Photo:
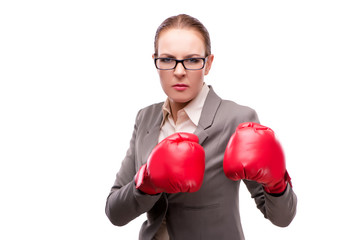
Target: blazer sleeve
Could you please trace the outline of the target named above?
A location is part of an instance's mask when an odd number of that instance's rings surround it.
[[[117,226],[122,226],[144,213],[150,210],[160,198],[162,194],[152,195],[145,194],[135,188],[134,177],[136,173],[135,163],[136,159],[136,146],[137,131],[140,117],[139,116],[141,111],[139,111],[134,128],[131,141],[130,142],[130,146],[122,163],[121,167],[116,176],[115,182],[107,198],[105,210],[107,216],[112,223]]]
[[[285,227],[289,225],[292,221],[295,216],[296,212],[297,202],[297,197],[289,183],[286,189],[280,196],[271,195],[265,192],[262,185],[254,181],[244,180],[244,182],[248,189],[251,194],[251,197],[254,199],[258,209],[263,213],[264,217],[268,219],[275,225],[281,227]]]
[[[296,214],[297,198],[290,184],[288,184],[286,190],[279,196],[272,195],[265,192],[262,185],[254,181],[244,180],[244,182],[248,189],[251,194],[251,197],[254,199],[258,209],[263,213],[264,217],[268,219],[275,225],[281,227],[285,227],[289,225],[292,221]],[[257,115],[255,111],[251,115],[250,113],[249,121],[260,123]]]

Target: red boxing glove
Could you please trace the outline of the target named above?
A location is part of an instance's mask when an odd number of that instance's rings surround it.
[[[148,194],[156,194],[162,192],[170,193],[187,192],[194,192],[199,190],[202,184],[205,168],[205,152],[201,145],[198,144],[198,138],[196,135],[188,133],[175,133],[166,138],[155,147],[148,158],[147,163],[142,166],[135,177],[136,188]]]
[[[286,170],[285,159],[280,143],[276,140],[274,132],[269,128],[256,123],[248,122],[239,125],[229,141],[224,155],[223,168],[226,176],[234,181],[244,179],[255,181],[262,184],[264,186],[264,190],[269,193],[282,193],[286,188],[288,182],[291,184],[289,175]]]

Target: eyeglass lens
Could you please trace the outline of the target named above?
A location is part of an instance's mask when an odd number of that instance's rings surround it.
[[[204,64],[204,59],[200,58],[188,58],[190,59],[185,59],[184,58],[183,63],[186,69],[193,70],[195,70],[203,68]],[[159,58],[158,60],[157,58],[156,64],[159,69],[174,69],[176,65],[177,60],[170,58]]]

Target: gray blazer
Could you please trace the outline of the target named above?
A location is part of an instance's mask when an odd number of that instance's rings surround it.
[[[228,179],[223,172],[223,156],[228,141],[238,125],[243,122],[258,122],[257,114],[253,109],[219,98],[210,87],[195,134],[199,137],[199,142],[205,150],[206,162],[204,180],[200,190],[194,193],[185,193],[149,195],[144,194],[135,188],[134,177],[141,166],[146,163],[147,159],[153,148],[157,145],[162,117],[162,103],[155,104],[140,110],[137,116],[129,149],[119,171],[106,203],[106,213],[113,225],[122,226],[147,211],[147,220],[143,223],[139,235],[139,240],[151,240],[156,233],[165,217],[168,231],[171,240],[186,240],[190,239],[203,240],[239,240],[244,239],[239,212],[239,191],[240,181],[233,181]],[[256,203],[257,207],[273,224],[283,227],[289,225],[296,213],[297,198],[289,184],[286,190],[281,196],[272,196],[266,193],[261,185],[255,182],[243,180]]]

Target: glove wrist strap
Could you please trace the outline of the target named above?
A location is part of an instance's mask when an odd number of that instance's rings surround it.
[[[286,189],[288,182],[291,187],[292,187],[291,179],[287,171],[286,171],[283,179],[279,182],[273,186],[272,187],[264,186],[265,193],[266,192],[272,194],[279,194],[283,193]]]

